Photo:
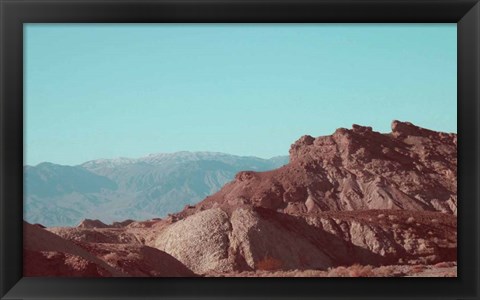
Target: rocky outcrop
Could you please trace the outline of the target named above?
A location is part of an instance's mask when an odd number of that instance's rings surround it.
[[[232,230],[230,234],[231,248],[230,252],[237,262],[236,269],[240,270],[251,269],[325,269],[335,264],[328,252],[317,245],[313,239],[309,239],[306,232],[301,233],[294,230],[297,224],[296,220],[285,220],[285,222],[277,222],[276,217],[281,217],[276,214],[269,217],[260,213],[255,210],[244,208],[240,208],[232,212],[231,218]]]
[[[179,261],[168,254],[164,252],[154,248],[139,244],[130,244],[86,243],[81,243],[82,247],[111,265],[132,277],[195,277],[197,275]]]
[[[88,228],[56,227],[46,229],[49,231],[67,240],[75,242],[100,243],[121,244],[141,244],[141,242],[137,236],[127,231],[122,229],[110,228]]]
[[[425,212],[390,210],[376,210],[357,212],[333,212],[293,216],[258,207],[239,207],[228,213],[220,208],[215,208],[200,212],[175,223],[156,236],[155,247],[167,252],[195,271],[202,274],[265,269],[269,270],[318,269],[322,270],[339,265],[350,265],[355,263],[376,265],[400,263],[417,264],[430,264],[447,260],[456,260],[456,218],[452,215],[448,215],[436,212]]]
[[[76,226],[79,228],[105,228],[109,227],[108,225],[104,223],[97,219],[96,220],[88,219],[84,219]]]
[[[206,211],[200,212],[182,221],[173,224],[160,233],[155,242],[155,246],[178,259],[183,263],[191,268],[194,272],[201,273],[211,270],[227,271],[231,268],[228,259],[229,238],[228,235],[231,230],[231,226],[227,214],[221,210],[217,209],[211,209]]]
[[[32,225],[24,222],[24,276],[68,276],[91,277],[98,277],[125,276],[126,274],[114,268],[84,249],[76,245],[72,242],[64,239],[37,226]]]
[[[138,277],[147,276],[178,277],[176,276],[187,277],[196,276],[191,270],[170,255],[157,249],[138,243],[134,243],[130,240],[116,243],[105,243],[105,236],[111,236],[119,233],[118,231],[104,232],[97,241],[93,239],[94,234],[86,235],[77,235],[79,228],[67,228],[50,232],[37,226],[24,222],[24,276],[30,277],[35,276],[76,277],[126,277],[133,276]],[[58,232],[62,237],[52,232]]]
[[[290,147],[290,163],[276,170],[265,172],[244,171],[237,174],[234,181],[227,184],[217,193],[209,197],[197,206],[198,211],[219,204],[237,205],[246,203],[291,214],[328,211],[348,211],[374,209],[395,209],[425,211],[437,211],[456,215],[457,207],[457,135],[432,131],[405,122],[393,121],[392,132],[385,134],[373,131],[371,127],[353,125],[352,129],[339,128],[333,135],[319,137],[303,136]]]

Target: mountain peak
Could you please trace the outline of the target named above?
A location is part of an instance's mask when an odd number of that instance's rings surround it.
[[[304,135],[292,144],[289,152],[291,161],[304,160],[317,160],[330,159],[337,154],[346,153],[354,153],[361,148],[364,154],[373,151],[389,151],[387,150],[381,150],[386,147],[395,147],[409,138],[420,137],[443,140],[443,142],[456,144],[457,138],[456,134],[435,131],[418,126],[411,123],[394,120],[391,125],[391,133],[381,133],[373,130],[372,127],[353,124],[351,129],[343,128],[338,128],[332,135],[324,136],[320,136],[315,138],[309,135]]]
[[[83,219],[77,226],[77,228],[105,228],[109,227],[108,225],[97,219],[94,220],[90,219]]]
[[[420,127],[409,122],[405,122],[394,120],[391,125],[392,135],[397,138],[404,138],[408,136],[422,136],[426,137],[430,136],[434,136],[457,135],[455,134],[439,132]]]

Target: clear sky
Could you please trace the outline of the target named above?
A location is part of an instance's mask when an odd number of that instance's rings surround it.
[[[99,158],[138,157],[151,153],[183,151],[214,151],[268,158],[279,155],[287,155],[290,144],[304,134],[315,136],[331,134],[338,127],[350,128],[353,123],[372,126],[376,131],[389,132],[392,119],[407,121],[435,130],[456,132],[457,117],[456,110],[456,24],[381,25],[324,25],[189,24],[106,25],[96,24],[26,24],[25,29],[25,163],[32,165],[45,161],[72,165]]]

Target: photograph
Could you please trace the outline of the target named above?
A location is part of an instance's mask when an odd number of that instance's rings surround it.
[[[320,277],[375,277],[457,277],[457,23],[70,23],[23,23],[23,277]]]

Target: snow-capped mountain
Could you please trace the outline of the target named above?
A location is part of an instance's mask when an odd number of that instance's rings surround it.
[[[76,224],[85,218],[99,219],[105,222],[110,222],[128,219],[145,219],[159,217],[181,210],[185,205],[194,204],[220,189],[224,184],[233,179],[236,173],[243,170],[265,171],[277,168],[288,163],[288,155],[266,159],[238,156],[213,152],[184,152],[151,154],[140,158],[121,158],[92,160],[76,166],[64,166],[51,163],[42,163],[36,166],[24,166],[25,187],[24,200],[24,219],[32,223],[40,223],[47,226],[67,226]]]

